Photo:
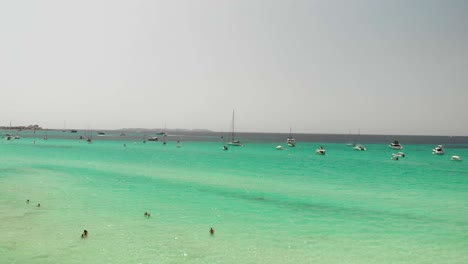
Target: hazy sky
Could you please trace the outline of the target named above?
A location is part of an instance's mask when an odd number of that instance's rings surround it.
[[[158,128],[165,125],[169,128],[204,128],[219,131],[229,131],[233,108],[236,112],[236,131],[261,132],[288,132],[290,125],[296,133],[343,133],[390,134],[468,135],[468,1],[393,0],[331,1],[218,0],[184,1],[95,1],[20,1],[0,0],[0,125],[19,125],[36,124],[51,128],[63,128],[65,119],[67,128],[114,129],[128,127]]]

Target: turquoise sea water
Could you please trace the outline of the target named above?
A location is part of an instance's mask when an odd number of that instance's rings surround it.
[[[456,154],[468,160],[468,148],[447,149],[444,156],[431,155],[432,145],[404,145],[406,157],[396,161],[390,159],[393,152],[386,144],[365,144],[369,151],[359,152],[341,143],[298,143],[297,148],[286,148],[282,151],[274,150],[279,143],[252,143],[242,147],[230,147],[228,151],[221,151],[222,144],[214,142],[183,142],[180,149],[171,141],[165,146],[158,142],[138,143],[107,140],[88,144],[69,139],[36,140],[22,139],[12,141],[0,140],[0,263],[7,263],[425,263],[468,263],[468,161],[452,162],[449,157]],[[328,152],[325,156],[315,155],[314,150],[322,144]],[[88,238],[79,238],[85,228],[90,232]],[[217,231],[212,237],[208,232],[211,226]],[[143,217],[146,210],[152,214],[150,218]]]

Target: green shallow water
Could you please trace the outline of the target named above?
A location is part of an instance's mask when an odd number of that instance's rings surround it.
[[[171,142],[164,146],[160,143],[133,144],[114,141],[96,141],[92,144],[79,143],[75,140],[32,141],[22,140],[0,142],[0,263],[304,263],[468,263],[468,162],[451,162],[450,155],[468,156],[468,149],[446,149],[446,156],[431,155],[432,145],[405,145],[406,158],[395,161],[390,159],[392,150],[383,144],[366,145],[368,152],[358,152],[343,144],[306,143],[280,151],[274,150],[277,144],[259,143],[222,151],[219,142],[184,142],[181,149]],[[321,144],[327,149],[327,156],[315,155],[314,150]],[[79,238],[84,228],[90,232],[88,239]],[[142,215],[146,210],[153,215],[148,219]],[[212,237],[208,231],[211,226],[217,231]]]

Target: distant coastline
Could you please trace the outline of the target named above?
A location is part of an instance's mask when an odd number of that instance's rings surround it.
[[[68,139],[72,139],[91,134],[104,133],[98,140],[139,141],[143,138],[160,137],[161,132],[165,133],[167,141],[185,141],[224,142],[229,138],[229,133],[214,131],[203,129],[166,129],[154,128],[150,129],[140,128],[108,129],[91,130],[83,129],[73,130],[53,129],[37,127],[28,127],[19,126],[15,127],[0,127],[4,132],[12,134],[13,129],[20,132],[21,138],[33,138],[37,137],[35,131],[47,131],[49,139],[57,138]],[[303,143],[311,142],[332,143],[347,143],[351,142],[357,144],[388,144],[396,139],[403,144],[432,144],[437,145],[441,144],[449,148],[468,147],[468,136],[449,136],[427,135],[379,135],[363,134],[357,135],[339,134],[299,133],[292,133],[299,147]],[[286,142],[286,138],[290,135],[288,133],[246,132],[237,132],[237,136],[245,143],[277,143]]]
[[[5,130],[37,130],[42,130],[43,128],[38,125],[31,125],[27,126],[0,126],[0,129]]]

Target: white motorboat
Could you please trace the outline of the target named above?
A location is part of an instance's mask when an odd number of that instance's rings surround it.
[[[394,141],[388,145],[393,149],[398,150],[404,149],[403,148],[403,146],[397,141]]]
[[[459,156],[454,155],[454,156],[451,157],[451,160],[456,161],[461,161],[461,157]]]
[[[323,148],[321,145],[319,149],[316,149],[315,153],[319,155],[325,155],[325,153],[326,153],[324,148]]]
[[[160,139],[157,137],[151,137],[146,140],[150,141],[157,141]]]
[[[443,146],[441,145],[439,145],[433,149],[432,152],[434,154],[439,155],[443,155],[444,153]]]
[[[283,150],[283,146],[279,145],[276,147],[276,150]]]
[[[355,150],[362,151],[366,151],[366,148],[362,145],[356,145],[356,146],[352,148]]]
[[[5,137],[5,140],[11,140],[16,138],[12,135],[10,133],[9,135],[8,133]]]
[[[406,155],[402,152],[397,152],[399,153],[394,153],[393,152],[392,157],[391,159],[395,160],[399,160],[399,158],[404,158],[405,156]]]

